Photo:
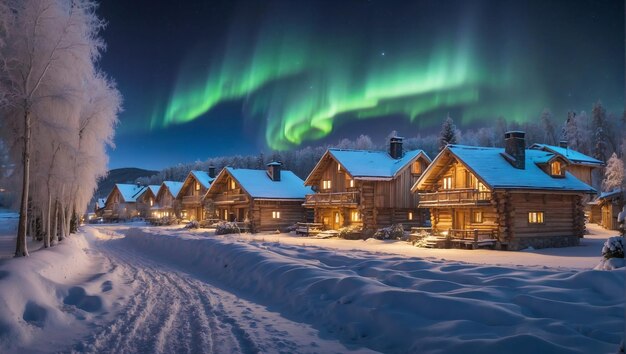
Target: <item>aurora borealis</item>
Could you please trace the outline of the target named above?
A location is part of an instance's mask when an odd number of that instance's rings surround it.
[[[213,133],[211,127],[229,130],[232,138],[241,142],[241,153],[266,149],[284,150],[333,138],[339,126],[363,127],[359,134],[375,134],[382,121],[390,123],[387,134],[396,124],[416,129],[433,129],[439,126],[442,118],[449,112],[460,126],[484,124],[497,117],[521,122],[537,118],[546,106],[558,117],[569,109],[587,110],[600,98],[611,111],[623,107],[624,55],[623,1],[594,2],[538,1],[529,3],[514,1],[430,1],[412,2],[366,1],[260,1],[224,2],[207,1],[169,7],[165,4],[151,2],[140,25],[163,24],[153,33],[139,28],[140,33],[153,36],[152,41],[137,43],[138,47],[146,49],[150,42],[160,48],[156,54],[135,59],[138,64],[134,71],[126,61],[123,69],[142,83],[120,80],[121,91],[132,91],[126,98],[127,115],[123,116],[121,136],[159,137],[169,132],[194,134],[201,126],[209,148],[222,146],[224,131]],[[112,51],[116,46],[111,41],[134,41],[115,31],[107,40]],[[106,17],[114,27],[121,15],[106,16],[115,6],[103,4]],[[136,4],[125,11],[141,10],[143,4]],[[219,154],[204,152],[188,159]],[[135,47],[125,43],[126,48],[131,52]]]

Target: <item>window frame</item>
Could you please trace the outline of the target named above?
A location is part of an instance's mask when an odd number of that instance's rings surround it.
[[[545,224],[545,215],[544,211],[536,210],[532,211],[528,211],[528,223],[529,225],[533,225],[538,224],[536,225],[541,225]]]

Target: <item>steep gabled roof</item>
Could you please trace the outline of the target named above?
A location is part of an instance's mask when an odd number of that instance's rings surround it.
[[[216,178],[216,181],[225,178],[227,174],[233,177],[241,187],[246,192],[253,198],[270,199],[305,199],[305,194],[312,194],[313,192],[310,187],[305,187],[302,180],[292,172],[287,170],[282,170],[281,173],[280,181],[274,181],[270,178],[265,170],[241,169],[225,167]],[[213,183],[207,192],[208,195],[213,190],[217,184]]]
[[[589,156],[572,149],[552,145],[542,144],[534,143],[536,144],[531,145],[529,149],[543,150],[560,156],[570,163],[575,164],[580,164],[591,165],[599,167],[606,165],[601,161]]]
[[[313,184],[313,180],[316,173],[325,167],[329,156],[338,162],[352,178],[357,179],[391,180],[406,166],[420,156],[423,156],[429,163],[431,160],[423,150],[415,150],[407,151],[401,159],[393,159],[386,151],[354,150],[330,148],[324,155],[307,178],[305,183],[309,185]]]
[[[154,195],[155,196],[156,196],[160,187],[160,185],[149,185],[148,188]]]
[[[608,199],[619,196],[621,194],[621,190],[620,188],[616,188],[611,191],[605,192],[600,193],[600,194],[597,199],[599,200]]]
[[[214,178],[210,177],[208,173],[203,171],[195,170],[191,171],[190,174],[194,176],[197,181],[205,188],[209,188],[210,185],[214,179]]]
[[[157,194],[157,199],[160,194],[165,192],[167,189],[171,195],[172,194],[173,198],[176,198],[181,189],[183,184],[182,182],[170,181],[163,181],[161,185]]]
[[[150,185],[145,187],[136,193],[135,198],[137,200],[141,198],[145,193],[152,193],[152,195],[156,197],[157,194],[160,187],[159,185]]]
[[[145,187],[134,184],[116,184],[115,187],[119,192],[122,198],[122,201],[127,203],[132,202],[136,202],[136,199],[140,193],[144,190]]]
[[[514,189],[543,190],[593,193],[595,190],[568,172],[562,177],[557,178],[550,176],[536,164],[550,159],[554,154],[541,150],[529,149],[525,150],[525,169],[518,169],[514,167],[503,157],[504,148],[493,148],[457,145],[448,145],[436,158],[414,185],[412,191],[418,190],[427,183],[432,183],[433,175],[439,173],[445,165],[449,163],[449,158],[454,157],[469,169],[484,183],[491,189]]]

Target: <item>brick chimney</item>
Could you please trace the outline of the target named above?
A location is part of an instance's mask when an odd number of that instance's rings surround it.
[[[505,133],[505,153],[511,158],[510,162],[515,168],[520,169],[525,169],[525,132],[521,131],[510,131]]]
[[[267,173],[271,180],[274,181],[280,181],[281,179],[281,173],[282,163],[280,162],[271,162],[267,164]]]
[[[399,159],[403,157],[403,151],[402,147],[403,143],[403,139],[404,138],[395,136],[390,138],[389,149],[389,155],[394,159]]]
[[[559,147],[563,148],[567,148],[568,146],[568,142],[566,140],[563,140],[559,141]]]
[[[215,174],[216,170],[215,166],[211,165],[208,168],[208,174],[210,178],[215,178]]]

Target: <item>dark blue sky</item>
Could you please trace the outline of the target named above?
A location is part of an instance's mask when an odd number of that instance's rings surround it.
[[[194,1],[176,2],[138,0],[102,2],[98,13],[109,23],[103,33],[107,46],[100,67],[116,80],[125,102],[109,167],[141,167],[155,169],[214,156],[236,154],[255,154],[275,148],[286,149],[366,134],[378,139],[395,129],[408,136],[437,128],[445,114],[450,113],[460,126],[484,125],[497,116],[519,121],[533,120],[548,106],[560,121],[568,109],[590,111],[592,104],[600,98],[610,111],[621,113],[624,105],[624,2],[616,0],[596,1],[432,1]]]

